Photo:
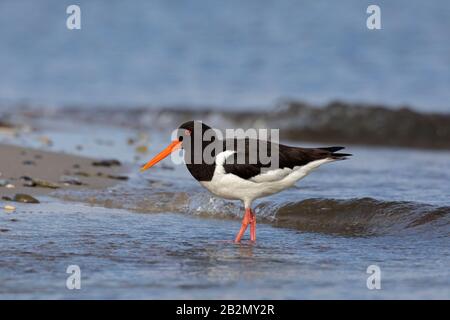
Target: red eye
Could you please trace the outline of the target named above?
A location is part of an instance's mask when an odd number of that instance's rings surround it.
[[[191,135],[191,131],[186,129],[184,133],[185,133],[186,136],[190,136]]]

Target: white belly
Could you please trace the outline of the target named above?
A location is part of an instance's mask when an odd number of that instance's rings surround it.
[[[225,199],[242,200],[246,208],[251,206],[252,201],[256,199],[277,193],[293,186],[299,180],[307,175],[314,169],[324,163],[333,161],[333,159],[322,159],[310,163],[304,166],[295,167],[292,169],[287,168],[274,170],[263,173],[248,180],[243,179],[233,174],[226,174],[224,168],[216,162],[216,167],[212,181],[201,181],[200,183],[207,189],[214,194]]]

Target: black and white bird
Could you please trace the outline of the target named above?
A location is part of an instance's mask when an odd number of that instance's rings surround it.
[[[337,152],[345,147],[335,146],[331,147],[309,148],[293,147],[262,140],[246,138],[219,139],[212,128],[199,121],[188,121],[180,126],[177,131],[177,138],[165,149],[142,167],[140,171],[145,171],[180,148],[185,149],[184,158],[187,167],[192,176],[204,187],[216,196],[232,200],[240,200],[244,203],[245,212],[240,230],[235,239],[236,244],[240,242],[249,224],[250,224],[250,238],[252,242],[256,241],[256,216],[251,207],[254,200],[280,192],[295,185],[297,181],[303,178],[322,164],[344,159],[351,154]],[[277,156],[276,166],[272,161],[266,162],[261,161],[260,157],[253,157],[252,151],[259,155],[262,147],[270,157]],[[206,159],[205,155],[207,150],[212,150],[210,154],[211,159]]]

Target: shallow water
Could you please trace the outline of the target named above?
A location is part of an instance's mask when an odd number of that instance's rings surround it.
[[[150,131],[150,153],[133,163],[134,147],[126,144],[126,138],[138,133],[105,126],[96,126],[94,131],[85,123],[84,128],[93,135],[87,137],[73,126],[49,126],[45,133],[55,141],[52,149],[73,152],[77,143],[87,145],[80,152],[85,155],[115,157],[128,163],[130,180],[107,190],[58,192],[38,205],[19,205],[17,213],[0,215],[2,229],[0,247],[0,297],[5,298],[252,298],[355,298],[373,299],[394,298],[450,298],[450,237],[450,168],[448,162],[450,152],[349,146],[347,150],[355,155],[349,160],[325,165],[298,183],[296,187],[255,203],[258,220],[258,241],[256,245],[230,243],[239,229],[242,212],[241,203],[214,198],[191,178],[184,165],[175,166],[169,160],[145,174],[138,174],[139,164],[157,152],[170,138],[162,131]],[[66,269],[69,264],[78,264],[82,272],[82,291],[70,291],[65,288]],[[382,270],[381,290],[367,290],[367,266],[377,264]],[[17,144],[36,145],[35,137],[44,132],[36,132],[19,138]],[[96,141],[100,137],[108,137],[109,143]]]
[[[135,214],[115,209],[106,209],[78,204],[59,204],[51,201],[14,215],[18,222],[8,222],[9,216],[2,216],[1,220],[11,231],[2,233],[0,285],[0,298],[222,298],[226,299],[323,298],[449,298],[448,243],[431,238],[418,239],[414,236],[358,237],[345,237],[303,232],[261,224],[258,228],[259,243],[236,245],[223,240],[230,239],[239,226],[239,221],[197,218],[180,214]],[[381,267],[382,273],[382,289],[371,291],[366,288],[366,268],[373,263]],[[67,266],[74,264],[81,268],[81,290],[68,290],[65,286]]]

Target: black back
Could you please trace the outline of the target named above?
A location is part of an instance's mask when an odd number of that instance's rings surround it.
[[[223,165],[226,173],[235,175],[245,179],[249,179],[258,175],[265,169],[292,168],[305,165],[313,161],[328,158],[339,160],[343,159],[351,154],[339,153],[335,153],[345,147],[306,148],[294,147],[259,140],[249,139],[235,139],[219,140],[213,135],[210,140],[206,141],[201,140],[201,148],[195,148],[195,143],[198,139],[191,139],[191,143],[185,143],[188,137],[183,136],[183,143],[185,151],[185,159],[187,168],[194,178],[199,181],[210,181],[213,177],[216,166],[215,163],[209,163],[205,162],[202,156],[204,151],[207,147],[211,148],[211,144],[214,143],[218,152],[228,150],[237,151],[234,154],[228,157]],[[191,138],[195,133],[195,128],[200,128],[200,126],[194,126],[195,121],[189,121],[180,126],[180,135],[184,135],[184,130],[189,130]],[[268,161],[273,152],[278,152],[278,165]],[[212,128],[202,123],[202,134]],[[202,155],[197,155],[201,163],[195,163],[195,153],[201,151]],[[217,156],[212,153],[212,157]]]

